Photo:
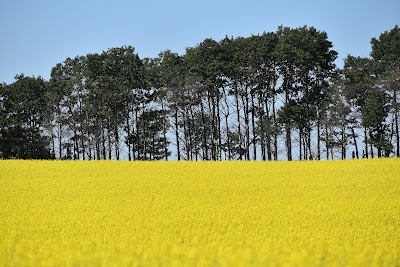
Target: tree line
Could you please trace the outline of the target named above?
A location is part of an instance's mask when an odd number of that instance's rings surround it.
[[[399,156],[398,93],[400,86],[400,30],[397,26],[371,40],[372,49],[371,58],[346,56],[343,69],[338,69],[334,62],[338,55],[325,32],[307,26],[294,28],[280,26],[276,31],[246,37],[226,37],[219,41],[207,39],[193,47],[187,48],[183,56],[166,49],[155,58],[140,58],[132,46],[112,48],[104,52],[69,58],[53,67],[49,82],[40,77],[16,76],[13,84],[0,84],[0,158],[99,160],[111,159],[144,160],[187,160],[317,160],[349,157],[351,147],[351,158]]]

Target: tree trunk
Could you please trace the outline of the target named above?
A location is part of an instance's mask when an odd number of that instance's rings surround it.
[[[307,136],[306,138],[307,133],[306,135],[307,132],[304,133],[303,142],[303,148],[304,156],[303,154],[304,160],[307,160],[308,158],[308,153],[306,141]]]
[[[77,155],[78,151],[77,144],[77,135],[76,124],[72,109],[71,105],[69,105],[68,108],[70,114],[70,118],[72,118],[73,134],[74,134],[73,141],[73,158],[74,160],[78,159]]]
[[[136,107],[135,112],[136,128],[136,146],[137,156],[137,160],[141,160],[140,151],[140,140],[139,136],[140,130],[138,114],[138,111]]]
[[[150,161],[155,160],[154,153],[155,155],[155,140],[154,133],[151,133],[151,144],[150,157]]]
[[[178,109],[179,108],[175,107],[175,133],[176,137],[177,151],[177,160],[180,161],[180,153],[179,136],[178,115]]]
[[[91,150],[90,135],[88,128],[89,123],[90,124],[87,110],[85,113],[86,115],[86,121],[88,124],[86,128],[86,131],[88,143],[88,149],[89,155],[88,153],[89,159],[90,161],[92,158]]]
[[[130,136],[131,138],[130,133],[131,135],[130,130],[130,120],[129,115],[130,111],[129,110],[129,106],[127,106],[127,115],[126,119],[127,129],[127,143],[126,141],[128,148],[128,161],[131,161],[131,147]]]
[[[256,161],[257,159],[256,139],[257,134],[256,136],[255,123],[255,112],[254,99],[254,95],[255,94],[251,93],[251,102],[252,124],[253,142],[253,160]]]
[[[229,127],[228,119],[230,114],[229,105],[227,99],[227,95],[225,89],[224,92],[224,99],[226,107],[225,121],[226,127],[226,137],[227,141],[228,157],[229,162],[232,159],[231,154],[231,148],[229,132],[230,132]],[[226,156],[225,157],[226,159]]]
[[[265,105],[264,103],[262,94],[259,95],[258,104],[259,113],[260,127],[260,139],[261,153],[261,157],[262,161],[265,161],[266,159],[266,155],[265,136],[264,117],[264,113]],[[269,153],[271,152],[269,151],[268,151]]]
[[[309,158],[307,159],[311,160],[315,159],[314,158],[312,154],[311,145],[311,127],[308,131],[307,136],[308,134],[307,138],[308,137],[307,141],[307,145],[309,153]]]
[[[291,151],[292,153],[291,142],[291,134],[290,127],[288,126],[285,127],[286,131],[286,141],[287,155],[287,159],[288,161],[292,161],[292,156]]]
[[[237,116],[238,128],[239,146],[239,159],[242,160],[242,141],[240,119],[240,114],[239,99],[238,90],[236,86],[235,90],[236,106]]]
[[[189,150],[188,159],[186,159],[192,161],[193,156],[192,155],[192,150],[193,152],[192,145],[192,135],[191,124],[191,120],[190,111],[188,111],[187,114],[187,123],[188,141],[188,152]]]
[[[195,159],[197,162],[198,158],[198,149],[196,139],[195,123],[195,119],[193,115],[193,110],[194,109],[190,108],[190,115],[192,119],[191,120],[191,128],[193,132],[194,130],[193,134],[193,138],[195,138],[194,145],[194,148],[193,147],[193,146],[190,148],[194,149],[194,151],[195,155]]]
[[[231,147],[229,133],[229,125],[228,123],[229,111],[227,115],[225,115],[226,130],[227,136],[227,140],[228,156],[228,160],[230,161],[232,159],[231,154]]]
[[[58,133],[59,149],[59,158],[61,161],[62,157],[62,132],[61,115],[59,111],[59,123],[58,127],[59,125]]]
[[[205,119],[204,106],[202,100],[200,100],[201,113],[203,128],[203,160],[208,160],[208,154],[207,137],[207,127]]]
[[[53,130],[53,127],[52,130],[51,136],[52,148],[52,157],[56,158],[55,157],[55,138]]]
[[[343,126],[342,125],[341,137],[342,141],[341,139],[341,159],[343,160],[346,158],[345,141],[346,143],[345,138],[345,130]]]
[[[286,141],[287,159],[288,161],[292,161],[292,154],[291,135],[291,131],[290,126],[286,124],[285,126],[286,136]],[[285,94],[285,103],[288,104],[289,104],[289,95],[287,83],[287,79],[286,78],[283,82]]]
[[[278,159],[278,135],[276,131],[274,129],[274,160],[277,161]],[[275,95],[272,100],[273,118],[274,122],[273,120],[274,127],[276,127],[276,118],[275,101]]]
[[[84,138],[84,134],[82,129],[81,134],[81,139],[82,155],[82,159],[85,160],[85,149]]]
[[[398,117],[397,97],[396,89],[394,89],[394,100],[395,122],[395,126],[396,144],[396,156],[399,157],[400,157],[400,145],[399,134]]]
[[[212,100],[213,99],[210,95],[210,93],[208,90],[207,95],[208,103],[208,107],[211,112],[211,133],[210,131],[211,137],[211,160],[215,160],[215,121],[215,109],[214,104]]]
[[[217,101],[216,105],[217,109],[217,126],[218,144],[217,148],[218,154],[218,160],[221,161],[222,159],[222,148],[221,150],[222,144],[221,127],[220,107],[220,94],[219,89],[216,90],[217,96]]]
[[[82,102],[80,94],[78,92],[79,98],[79,113],[81,120],[80,124],[81,138],[80,137],[81,142],[82,152],[82,157],[84,161],[85,159],[85,150],[84,133],[84,121],[85,121],[82,110]],[[81,90],[82,92],[82,89]]]
[[[372,144],[370,144],[371,158],[375,158],[374,157],[373,147]]]
[[[109,127],[107,132],[108,144],[108,159],[111,160],[112,156],[112,150],[111,139],[111,135]]]
[[[136,156],[135,143],[133,142],[131,143],[132,149],[132,157],[133,161],[136,161],[137,160]],[[131,134],[133,136],[135,136],[135,132],[134,123],[132,123],[132,127]],[[133,117],[133,114],[132,115]]]
[[[107,157],[106,142],[105,130],[103,127],[102,132],[101,144],[102,146],[102,153],[101,155],[100,148],[100,144],[99,142],[98,146],[99,152],[98,150],[97,159],[99,160],[104,159],[102,160],[106,160]],[[100,142],[100,139],[99,141]]]
[[[167,142],[166,133],[167,132],[166,127],[166,111],[164,109],[164,105],[162,106],[163,114],[163,130],[164,146],[164,156],[166,161],[168,161],[168,150],[167,146],[168,146]]]
[[[105,132],[104,134],[105,128],[104,129],[103,124],[101,121],[100,126],[100,127],[101,128],[97,129],[97,133],[96,133],[98,137],[96,139],[96,148],[97,160],[99,160],[101,159],[100,146],[100,141],[102,145],[103,158],[105,161],[106,157],[106,149],[105,142],[106,144]],[[101,135],[102,135],[100,138],[100,132],[98,131],[101,131]],[[99,125],[98,123],[97,126]],[[101,137],[101,141],[100,139]]]
[[[377,152],[378,158],[381,158],[381,150],[379,146],[378,145]]]
[[[353,140],[354,142],[356,152],[356,156],[358,160],[359,158],[358,147],[356,139],[355,132],[353,127],[351,127]]]
[[[325,122],[325,138],[326,154],[326,159],[329,160],[329,138],[328,140],[329,136],[328,131],[327,122]]]
[[[74,123],[74,158],[75,160],[79,160],[80,159],[79,156],[79,149],[78,142],[77,131],[75,121]]]
[[[299,160],[302,160],[302,129],[300,126],[299,131]]]
[[[91,148],[92,150],[92,144],[90,139],[90,135],[88,133],[88,154],[89,160],[92,160],[92,153]]]
[[[242,96],[242,102],[244,109],[245,128],[245,160],[250,160],[250,154],[249,149],[250,143],[249,116],[248,117],[249,112],[248,97],[247,90],[247,86],[245,86],[245,92]]]
[[[142,124],[143,141],[143,160],[146,161],[147,159],[147,141],[146,131],[147,123],[145,116],[143,114],[145,114],[145,111],[143,107],[142,111],[142,116],[145,120]],[[149,137],[150,139],[150,136]]]
[[[246,156],[247,160],[250,160],[250,130],[249,113],[249,102],[247,86],[246,85],[245,100],[245,106],[246,104],[245,111],[246,109],[245,117],[245,121],[246,137],[247,141],[246,142]]]
[[[79,152],[78,141],[78,137],[76,129],[76,125],[74,121],[74,158],[75,160],[79,160]]]
[[[320,139],[320,113],[318,107],[317,110],[317,160],[321,160],[321,156]]]
[[[182,113],[183,117],[183,125],[184,143],[184,149],[186,156],[186,160],[188,161],[190,157],[189,155],[190,151],[189,144],[189,136],[187,126],[187,122],[188,120],[186,115],[187,113],[186,111]]]
[[[369,153],[368,150],[367,134],[367,130],[365,126],[364,129],[364,135],[365,151],[365,155],[368,160],[369,155],[367,154]]]
[[[192,126],[191,121],[193,120],[191,108],[190,106],[188,116],[186,117],[190,118],[188,120],[188,126],[189,143],[189,157],[192,162],[193,158],[193,142],[192,138],[193,136],[192,132],[193,130],[191,126]]]
[[[116,160],[119,160],[119,135],[118,126],[116,125],[114,130],[115,144],[115,154]]]

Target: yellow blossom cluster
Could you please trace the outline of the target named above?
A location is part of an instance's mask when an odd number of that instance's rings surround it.
[[[110,161],[30,161],[10,160],[0,161],[0,266],[254,266],[400,266],[400,159],[367,159],[343,161],[267,162],[132,162]]]

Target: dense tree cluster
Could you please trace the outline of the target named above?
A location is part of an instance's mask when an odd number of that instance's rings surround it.
[[[70,58],[52,68],[50,81],[17,74],[14,84],[0,84],[0,158],[44,158],[93,160],[112,159],[143,160],[167,160],[172,154],[176,160],[295,160],[347,158],[351,146],[353,158],[399,156],[398,99],[400,84],[400,30],[398,26],[371,40],[373,58],[347,57],[341,70],[334,65],[337,55],[326,33],[305,26],[297,28],[279,27],[276,32],[267,32],[249,37],[225,38],[219,41],[206,39],[194,47],[187,48],[183,56],[168,50],[161,52],[157,58],[140,58],[132,46],[108,49],[102,53]]]

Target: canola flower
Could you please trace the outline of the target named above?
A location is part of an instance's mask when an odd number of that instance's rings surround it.
[[[0,161],[0,266],[267,266],[400,266],[400,159],[370,159],[362,160],[307,162],[193,162],[29,161],[12,160]]]

